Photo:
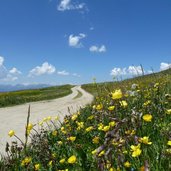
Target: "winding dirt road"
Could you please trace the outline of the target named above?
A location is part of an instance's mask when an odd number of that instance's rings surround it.
[[[5,150],[6,142],[10,142],[17,139],[13,137],[11,139],[8,135],[9,130],[14,130],[17,136],[24,140],[24,134],[27,116],[29,104],[30,104],[31,108],[30,117],[30,123],[34,123],[35,124],[42,120],[44,118],[50,116],[54,117],[55,116],[59,116],[61,122],[63,119],[65,115],[69,115],[68,108],[69,108],[71,113],[73,113],[77,111],[82,107],[92,102],[93,98],[93,96],[85,91],[79,86],[75,86],[77,87],[72,88],[72,94],[69,95],[64,97],[52,100],[45,101],[33,102],[25,104],[12,107],[0,108],[0,152],[1,154],[5,154]],[[82,96],[78,98],[73,98],[77,96],[79,90],[82,94]]]

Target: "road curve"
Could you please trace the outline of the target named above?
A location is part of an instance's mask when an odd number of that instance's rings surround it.
[[[37,102],[33,102],[16,106],[12,107],[10,107],[0,108],[0,152],[1,154],[5,154],[5,148],[6,142],[10,142],[14,140],[16,141],[15,137],[9,138],[8,133],[10,129],[14,130],[17,136],[24,140],[24,134],[27,116],[29,104],[30,104],[31,108],[30,117],[30,122],[35,124],[42,120],[44,118],[48,116],[59,116],[61,122],[62,122],[65,115],[69,115],[68,108],[69,108],[71,113],[73,113],[79,110],[79,108],[91,103],[93,100],[93,96],[81,88],[81,86],[75,86],[72,90],[72,94],[69,95],[64,97],[52,100],[41,101]],[[79,90],[82,94],[82,96],[78,98],[73,98],[77,96]]]

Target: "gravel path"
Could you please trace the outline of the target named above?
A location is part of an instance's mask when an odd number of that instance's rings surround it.
[[[85,91],[79,86],[75,86],[77,87],[72,88],[72,94],[69,95],[64,97],[52,100],[45,101],[33,102],[29,103],[12,107],[0,108],[0,152],[1,154],[5,154],[5,148],[6,142],[11,142],[12,140],[16,140],[13,136],[11,139],[8,135],[9,130],[14,130],[17,136],[24,140],[24,134],[27,116],[29,104],[30,104],[31,107],[30,122],[35,124],[42,120],[45,117],[50,116],[54,117],[55,116],[59,116],[61,122],[63,119],[65,115],[69,115],[68,108],[69,108],[71,113],[73,113],[77,111],[81,107],[83,107],[88,104],[92,102],[93,98],[93,96]],[[73,98],[77,96],[79,90],[82,94],[83,95],[79,98]]]

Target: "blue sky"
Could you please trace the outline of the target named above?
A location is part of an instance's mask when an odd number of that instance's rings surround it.
[[[151,73],[151,68],[155,71],[163,70],[171,67],[171,0],[75,0],[0,0],[0,84],[15,84],[22,83],[26,84],[37,83],[60,84],[70,83],[77,84],[92,82],[92,78],[95,76],[98,82],[105,81],[110,81],[115,77],[121,78],[133,76],[142,73],[140,65],[142,65],[146,73]]]

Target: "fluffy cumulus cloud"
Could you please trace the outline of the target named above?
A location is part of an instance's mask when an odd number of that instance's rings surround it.
[[[4,59],[5,61],[4,57],[0,56],[0,81],[14,81],[18,79],[19,78],[15,75],[20,73],[21,75],[21,72],[16,68],[15,67],[10,70],[7,69],[4,65]]]
[[[161,71],[164,70],[171,68],[171,63],[166,63],[162,62],[160,65],[160,69]]]
[[[17,68],[13,67],[9,72],[11,74],[17,74],[15,75],[20,74],[21,74],[21,70],[20,72]]]
[[[64,70],[62,71],[58,71],[57,74],[59,75],[66,76],[70,75],[70,73]]]
[[[90,52],[98,52],[99,53],[106,52],[106,48],[105,45],[101,45],[100,47],[94,45],[89,48]]]
[[[32,76],[38,76],[46,74],[51,74],[55,72],[56,70],[56,68],[52,65],[47,62],[44,62],[41,66],[37,66],[30,71],[29,74],[30,78]]]
[[[76,4],[75,2],[75,4],[70,1],[72,0],[61,0],[57,8],[59,11],[74,10],[79,10],[84,8],[85,7],[85,3]]]
[[[142,75],[144,71],[142,70],[141,66],[130,66],[127,68],[113,68],[110,73],[110,75],[115,76],[121,76],[125,75],[130,76],[130,75],[135,76]]]
[[[80,35],[75,36],[72,34],[70,35],[68,40],[69,44],[69,46],[74,47],[78,47],[76,48],[82,47],[82,43],[79,41],[87,36],[86,35],[82,33],[78,34]]]

